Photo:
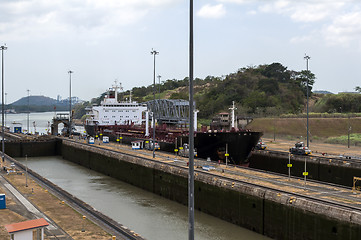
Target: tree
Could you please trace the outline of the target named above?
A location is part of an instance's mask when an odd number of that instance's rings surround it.
[[[309,94],[311,93],[313,85],[315,82],[316,77],[315,76],[311,71],[303,70],[303,71],[296,73],[295,79],[296,83],[298,83],[302,89],[302,90],[306,96],[307,94],[307,80],[308,82],[308,90]]]
[[[273,78],[278,80],[280,82],[289,82],[290,78],[290,73],[287,69],[287,67],[284,67],[282,64],[278,63],[273,63],[271,64],[266,66],[263,72],[263,75],[269,78]]]
[[[258,88],[262,91],[263,91],[268,95],[272,95],[277,94],[277,93],[279,89],[279,85],[277,80],[272,78],[267,78],[263,79],[260,79],[258,83]]]
[[[360,94],[361,92],[361,87],[360,86],[356,86],[355,89],[355,91],[359,92]]]

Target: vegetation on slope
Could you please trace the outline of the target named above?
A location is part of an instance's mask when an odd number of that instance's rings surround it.
[[[361,94],[347,93],[341,93],[339,94],[329,94],[325,95],[321,98],[318,98],[312,110],[315,112],[341,113],[346,112],[361,112],[361,105],[359,104],[361,101]]]
[[[310,93],[316,77],[310,71],[303,71],[300,72],[289,70],[280,63],[274,63],[267,65],[254,66],[243,68],[222,78],[219,77],[209,76],[204,79],[197,78],[194,82],[195,99],[200,118],[210,119],[209,118],[221,111],[227,111],[234,100],[238,108],[238,114],[242,114],[246,115],[258,113],[268,114],[289,113],[297,113],[303,109],[304,101],[306,94],[306,85],[307,77],[309,80],[309,87]],[[168,80],[155,86],[156,94],[160,90],[162,96],[172,99],[188,99],[188,78],[181,80]],[[134,99],[141,102],[153,99],[153,85],[146,87],[136,87],[132,89]]]
[[[349,128],[352,136],[351,144],[353,145],[358,144],[361,132],[361,117],[353,117],[349,118],[309,118],[309,134],[311,141],[320,139],[332,143],[338,143],[347,144],[347,140],[345,143],[345,138],[347,139]],[[246,128],[257,131],[261,131],[268,137],[272,137],[274,136],[286,138],[297,138],[301,140],[306,138],[306,118],[255,118]]]

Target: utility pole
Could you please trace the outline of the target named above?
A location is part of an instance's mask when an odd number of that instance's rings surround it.
[[[307,148],[309,148],[309,77],[307,76],[306,75],[307,79],[307,90],[306,88],[307,96]],[[304,174],[304,185],[305,185],[304,189],[306,190],[306,182],[308,173],[307,170],[307,162],[305,157],[304,167],[304,171],[303,176]],[[310,57],[307,55],[305,55],[304,59],[306,59],[306,64],[307,74],[309,74],[308,61],[309,63]]]
[[[69,81],[70,79],[69,89],[69,126],[68,133],[69,131],[69,136],[71,136],[72,128],[72,104],[71,89],[71,74],[74,72],[70,70],[68,71],[69,75]]]
[[[306,88],[307,96],[307,111],[306,109],[307,113],[307,147],[309,147],[309,78],[307,75],[307,90]],[[309,70],[309,64],[308,66],[310,58],[308,55],[305,55],[304,59],[306,60],[306,64],[307,74]]]
[[[5,93],[5,105],[7,105],[7,93]],[[5,110],[5,123],[4,127],[6,128],[6,119],[7,115]]]
[[[351,128],[352,130],[350,123],[350,115],[348,115],[348,148],[350,148],[350,138]]]
[[[28,95],[27,100],[28,104],[27,119],[27,134],[29,134],[30,127],[29,124],[29,116],[30,112],[29,103],[29,98],[30,94],[29,96],[30,91],[28,88],[27,91]]]
[[[189,223],[188,240],[194,240],[194,117],[193,94],[193,58],[194,60],[193,51],[194,51],[193,44],[193,0],[190,0],[190,6],[189,25],[190,23],[189,31],[190,29],[189,36],[189,148],[190,146],[189,153],[189,172],[188,181],[189,179],[188,186],[188,201]]]
[[[158,78],[159,86],[158,90],[159,98],[160,99],[161,98],[160,93],[160,85],[161,75],[158,75],[157,78]]]
[[[155,67],[155,57],[160,53],[155,50],[152,49],[151,53],[153,56],[154,62],[153,67],[153,96],[154,100],[153,107],[153,158],[155,158],[155,108],[156,104],[155,97],[155,80],[156,76]]]
[[[26,161],[26,187],[28,187],[28,168],[27,159],[27,155],[25,155]]]
[[[5,143],[4,145],[5,137],[5,133],[4,135],[5,130],[4,125],[4,50],[7,50],[7,47],[5,46],[1,46],[0,49],[2,52],[2,158],[1,165],[1,169],[2,171],[5,159],[4,153],[5,149]]]

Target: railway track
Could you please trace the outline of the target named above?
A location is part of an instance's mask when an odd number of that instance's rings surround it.
[[[336,161],[348,162],[349,163],[361,164],[361,158],[356,156],[348,155],[338,155],[340,156],[332,155],[323,155],[319,153],[315,154],[313,154],[305,156],[306,155],[297,155],[291,154],[291,158],[294,157],[310,159],[315,158],[324,160],[329,161],[329,160]],[[287,157],[289,156],[289,153],[287,151],[267,150],[257,150],[258,153],[262,153],[262,152],[266,153],[267,152],[272,154],[276,154],[280,156]]]

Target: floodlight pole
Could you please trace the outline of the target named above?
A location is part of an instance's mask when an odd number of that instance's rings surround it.
[[[193,45],[193,0],[190,0],[190,9],[189,22],[190,26],[189,39],[189,149],[189,171],[188,182],[189,180],[188,187],[188,203],[189,221],[188,240],[194,240],[194,122],[193,89],[193,50],[194,52]]]
[[[5,46],[1,46],[0,48],[2,52],[2,154],[1,169],[2,171],[5,159],[4,153],[5,149],[5,143],[4,145],[5,137],[5,133],[4,135],[5,130],[4,125],[4,50],[7,50],[7,47]]]
[[[306,88],[307,96],[307,147],[309,147],[309,79],[307,75],[307,90]],[[308,63],[310,59],[311,58],[307,55],[305,55],[304,59],[306,59],[306,64],[307,74],[309,70],[308,65],[309,67]]]
[[[161,75],[159,75],[157,76],[159,84],[158,88],[159,100],[161,98],[160,93],[160,87]]]
[[[5,105],[7,105],[7,94],[5,91]],[[4,127],[6,128],[7,123],[6,125],[6,119],[7,115],[5,110],[5,123]]]
[[[72,107],[71,90],[71,74],[74,72],[70,70],[68,71],[69,77],[69,130],[68,128],[69,132],[69,136],[71,136],[72,128]]]
[[[307,96],[307,149],[309,146],[309,77],[307,76],[307,90],[306,88]],[[304,189],[306,190],[307,173],[307,161],[305,157],[304,168],[304,185],[305,185]],[[307,55],[305,55],[304,59],[306,59],[306,63],[307,75],[308,73],[309,69],[308,68],[308,64],[310,57]]]
[[[29,121],[30,108],[29,105],[29,98],[30,94],[29,96],[30,91],[28,88],[27,91],[28,95],[27,100],[28,104],[27,119],[27,134],[29,134],[29,128],[30,130]]]
[[[153,56],[153,63],[154,61],[153,68],[153,100],[154,98],[153,107],[153,158],[155,158],[155,127],[155,104],[156,106],[155,97],[155,80],[156,76],[155,67],[155,57],[160,53],[155,50],[152,49],[151,53]]]
[[[28,187],[28,170],[27,159],[27,155],[25,155],[26,161],[26,187]]]

